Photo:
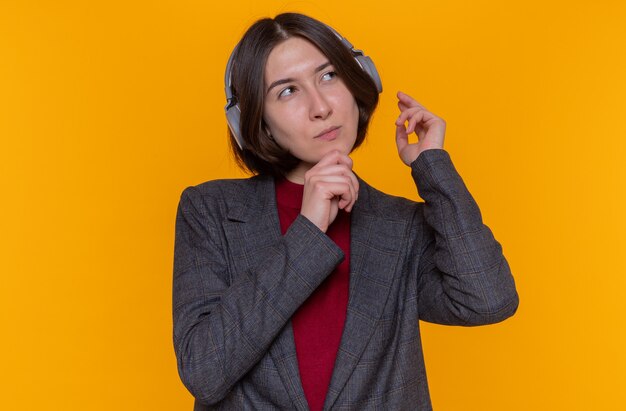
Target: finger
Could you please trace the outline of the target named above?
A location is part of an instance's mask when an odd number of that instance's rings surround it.
[[[401,125],[405,123],[410,116],[412,116],[419,111],[424,109],[418,107],[414,107],[406,110],[402,112],[399,116],[396,121],[396,125]]]
[[[416,129],[416,125],[424,119],[425,112],[424,110],[420,110],[420,111],[416,113],[408,119],[408,124],[406,130],[407,134],[409,134],[413,133]]]
[[[352,169],[347,165],[342,163],[343,164],[331,164],[323,166],[318,167],[311,175],[348,175],[352,173]]]
[[[400,102],[401,102],[409,107],[420,107],[425,108],[423,105],[413,98],[407,94],[400,91],[398,91],[397,96]]]
[[[316,171],[315,175],[320,176],[332,176],[336,175],[348,177],[355,188],[358,187],[358,180],[356,176],[352,170],[347,165],[343,164],[338,164],[334,165],[323,167]]]
[[[332,194],[331,200],[335,197],[339,199],[338,205],[340,209],[344,209],[346,206],[352,202],[353,196],[350,183],[346,181],[337,181],[335,182],[324,182],[320,183],[323,190],[328,192]]]
[[[310,178],[310,183],[323,182],[345,182],[349,184],[352,198],[352,200],[348,206],[349,207],[348,211],[358,198],[358,194],[359,184],[356,175],[344,165],[327,166],[322,170]]]
[[[355,202],[358,195],[358,182],[356,176],[350,167],[345,164],[330,164],[330,165],[315,167],[305,173],[305,184],[310,184],[319,181],[331,180],[326,177],[342,176],[348,178],[353,188],[353,193],[355,197]]]
[[[398,103],[397,103],[400,109],[403,110],[408,108],[417,107],[425,108],[422,104],[417,101],[409,96],[403,93],[403,96],[401,100],[399,96],[398,98]]]
[[[358,199],[359,193],[359,185],[358,180],[353,172],[350,172],[348,176],[350,182],[351,188],[352,200],[345,208],[346,211],[350,212]]]
[[[400,100],[398,100],[398,108],[402,111],[409,109],[409,108],[418,107],[424,108],[424,106],[417,104],[419,105],[414,105],[412,106],[403,102]]]
[[[346,166],[351,170],[353,166],[353,160],[347,155],[340,152],[338,152],[337,160],[337,164],[341,164]]]
[[[333,150],[322,157],[318,163],[313,167],[325,167],[329,165],[338,164],[344,164],[351,169],[353,165],[353,161],[348,155],[344,154],[337,150]]]
[[[351,212],[354,206],[354,205],[358,199],[359,195],[359,183],[355,175],[354,185],[355,195],[354,195],[352,203],[345,209],[347,212]]]
[[[350,168],[352,168],[353,164],[353,162],[349,155],[343,153],[337,150],[333,150],[336,152],[337,157],[336,157],[338,165],[339,164],[344,164],[348,166]]]
[[[403,117],[407,117],[408,124],[406,129],[408,134],[410,134],[416,130],[421,127],[425,128],[429,128],[430,125],[442,120],[427,110],[419,108],[412,108],[406,111],[410,114]]]
[[[328,199],[337,194],[336,192],[328,191],[329,184],[333,184],[338,183],[347,185],[349,189],[352,194],[356,194],[354,187],[355,180],[353,180],[350,176],[344,175],[335,174],[333,175],[315,175],[310,178],[309,183],[314,186],[316,191],[321,194],[324,198]]]
[[[350,180],[352,200],[347,206],[349,211],[358,198],[358,181],[352,170],[353,161],[350,157],[335,150],[327,154],[313,167],[305,174],[305,184],[310,184],[314,181],[319,181],[315,176],[320,176],[336,174],[348,176]],[[342,207],[346,206],[342,201]]]
[[[325,232],[336,216],[339,208],[344,208],[350,205],[354,200],[353,190],[351,190],[352,182],[349,176],[341,175],[333,175],[327,176],[314,174],[309,178],[305,180],[305,184],[304,193],[301,210],[301,214],[305,216]]]
[[[406,118],[410,115],[409,110],[404,110],[406,111],[402,111],[398,117],[395,122],[396,126],[404,125],[405,121],[406,123]]]
[[[396,142],[397,148],[399,153],[403,151],[406,147],[408,144],[408,136],[404,127],[404,125],[396,125]]]

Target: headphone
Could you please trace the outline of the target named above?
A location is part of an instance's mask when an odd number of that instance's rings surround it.
[[[232,89],[232,73],[233,59],[239,46],[239,42],[235,47],[228,60],[225,73],[225,91],[227,102],[225,108],[225,112],[228,125],[240,149],[244,149],[245,145],[240,130],[240,117],[241,113]],[[345,38],[330,26],[325,25],[329,30],[335,34],[344,46],[348,48],[359,66],[369,75],[376,85],[379,94],[382,92],[382,82],[375,66],[371,58],[365,55],[362,50],[357,49]]]

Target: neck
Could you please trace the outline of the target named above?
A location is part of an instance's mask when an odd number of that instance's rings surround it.
[[[304,176],[307,171],[312,168],[314,164],[307,163],[302,160],[295,168],[285,175],[286,179],[294,183],[301,184],[303,185],[305,180]]]

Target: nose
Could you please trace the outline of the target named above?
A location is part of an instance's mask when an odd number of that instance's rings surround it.
[[[332,113],[332,108],[326,96],[317,88],[313,88],[310,93],[310,116],[311,120],[315,120],[319,119],[323,120],[328,118]]]

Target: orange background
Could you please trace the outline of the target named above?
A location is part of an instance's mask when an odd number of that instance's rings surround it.
[[[0,410],[191,410],[192,399],[178,379],[171,337],[171,285],[175,211],[182,188],[215,178],[241,176],[230,157],[225,136],[223,72],[230,50],[255,19],[285,11],[303,11],[332,25],[375,60],[385,87],[366,145],[353,155],[356,171],[374,186],[390,193],[418,199],[407,168],[398,160],[394,145],[395,91],[402,88],[448,122],[445,146],[481,208],[484,219],[499,240],[515,276],[522,302],[516,316],[496,326],[467,328],[423,324],[425,355],[433,403],[436,410],[560,410],[625,409],[625,377],[625,189],[626,3],[622,1],[442,1],[245,1],[212,3],[207,1],[0,1],[0,174],[1,192],[0,381]]]

